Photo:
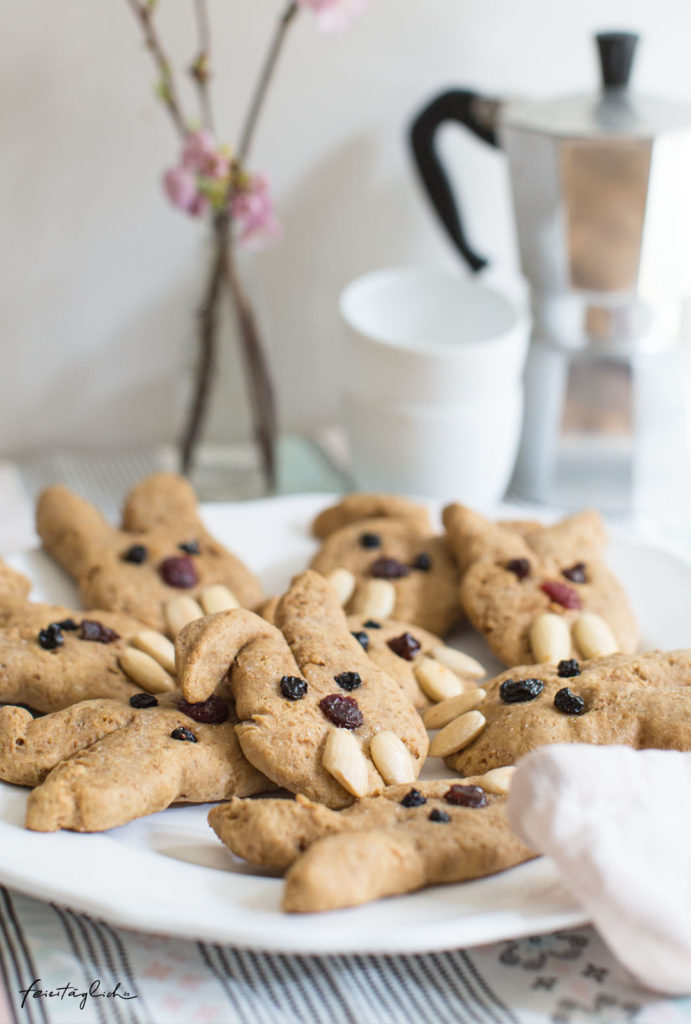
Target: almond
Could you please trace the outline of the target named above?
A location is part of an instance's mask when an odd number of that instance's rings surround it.
[[[487,674],[485,668],[477,661],[463,652],[443,644],[434,648],[431,652],[432,657],[436,659],[461,677],[482,678]]]
[[[580,652],[584,659],[598,658],[618,652],[619,646],[612,630],[605,620],[596,614],[585,612],[573,623],[573,636]]]
[[[344,568],[336,568],[329,573],[326,577],[327,581],[337,592],[341,605],[344,606],[348,603],[354,591],[356,584],[356,579],[352,572]]]
[[[394,585],[389,581],[381,579],[372,579],[365,584],[358,595],[356,611],[362,616],[379,620],[384,619],[392,615],[396,601],[396,593]]]
[[[324,749],[322,761],[324,767],[348,792],[357,797],[364,797],[368,791],[368,763],[358,742],[352,734],[345,729],[335,728],[329,732]]]
[[[174,644],[165,636],[156,630],[143,630],[131,637],[131,644],[151,657],[169,673],[175,676],[176,669]]]
[[[554,613],[543,613],[535,619],[530,628],[530,643],[536,663],[557,663],[564,659],[568,659],[571,654],[571,640],[568,625],[563,617]]]
[[[396,734],[387,730],[383,730],[373,736],[370,743],[370,754],[377,769],[387,785],[414,782],[416,774],[411,756],[406,746]]]
[[[178,596],[167,603],[164,610],[169,632],[175,637],[190,622],[202,617],[204,613],[200,605],[193,598],[186,596]]]
[[[209,615],[228,610],[240,608],[240,603],[232,592],[224,585],[217,584],[207,587],[201,594],[199,600],[205,614]]]
[[[483,730],[486,724],[486,719],[479,711],[473,710],[462,715],[445,726],[435,737],[430,746],[430,755],[444,757],[463,749],[471,743]]]
[[[123,671],[139,686],[151,693],[158,693],[172,691],[175,687],[175,681],[155,659],[143,651],[132,647],[126,647],[119,658],[119,664]]]
[[[476,780],[476,784],[480,786],[488,792],[500,795],[504,795],[508,794],[512,778],[516,770],[515,766],[505,766],[492,769]]]
[[[432,701],[439,702],[458,695],[464,692],[464,685],[453,671],[435,659],[423,657],[414,665],[414,673],[423,691]]]
[[[475,688],[464,692],[456,696],[440,702],[427,710],[423,717],[423,723],[429,729],[440,729],[466,712],[477,708],[484,700],[487,692],[481,688]]]

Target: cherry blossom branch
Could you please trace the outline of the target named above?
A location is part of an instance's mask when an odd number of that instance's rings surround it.
[[[160,88],[160,97],[168,110],[178,132],[183,139],[187,133],[187,128],[178,97],[170,62],[162,47],[153,22],[153,6],[143,0],[128,0],[129,5],[142,27],[145,43],[152,55],[161,75]]]
[[[284,12],[278,22],[255,87],[247,114],[240,133],[240,139],[237,149],[239,165],[243,165],[247,160],[259,116],[289,28],[298,10],[298,3],[294,0],[289,0]]]
[[[203,125],[212,135],[215,131],[211,97],[208,85],[210,74],[211,39],[209,18],[206,0],[195,0],[195,15],[198,37],[198,53],[190,69],[190,73],[196,84]]]

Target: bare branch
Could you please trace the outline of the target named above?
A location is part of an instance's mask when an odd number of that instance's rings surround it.
[[[210,26],[208,9],[206,0],[195,0],[195,14],[198,37],[198,53],[190,69],[190,73],[196,85],[200,108],[203,127],[213,134],[215,130],[211,97],[208,85],[210,74],[211,42]]]
[[[188,131],[176,90],[172,68],[169,60],[162,46],[154,25],[152,14],[154,9],[144,0],[127,0],[131,9],[141,25],[145,43],[151,53],[160,73],[159,94],[162,101],[168,110],[178,132],[183,139]]]

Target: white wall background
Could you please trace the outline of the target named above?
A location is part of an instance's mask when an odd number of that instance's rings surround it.
[[[174,438],[180,421],[182,388],[193,342],[193,314],[204,266],[203,228],[169,207],[159,187],[161,170],[176,158],[176,137],[152,93],[153,69],[125,0],[0,0],[4,54],[0,70],[0,220],[2,239],[0,451],[12,452],[54,448],[135,446]],[[332,418],[338,407],[338,291],[350,278],[365,270],[396,263],[459,265],[418,194],[405,147],[404,128],[413,110],[443,87],[469,85],[489,92],[546,95],[595,87],[596,67],[591,32],[605,28],[637,29],[644,34],[634,77],[638,89],[691,99],[691,8],[686,0],[373,0],[369,12],[341,36],[319,36],[308,12],[294,26],[256,142],[253,164],[271,177],[285,233],[280,247],[249,256],[244,265],[258,300],[279,383],[282,421],[291,429]],[[215,43],[216,111],[220,138],[231,142],[281,0],[210,0]],[[450,130],[443,144],[460,183],[472,237],[507,279],[516,271],[505,171],[500,155]],[[195,50],[191,0],[160,0],[161,31],[182,68]],[[217,435],[241,433],[244,420],[238,367],[227,358],[214,429]]]

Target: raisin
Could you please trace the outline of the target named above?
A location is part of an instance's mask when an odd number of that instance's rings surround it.
[[[378,534],[371,532],[366,532],[360,535],[359,540],[361,546],[366,549],[373,549],[381,547],[381,538]]]
[[[582,584],[587,582],[586,569],[585,563],[579,562],[568,568],[562,570],[562,575],[567,579],[574,583]]]
[[[398,656],[408,661],[412,661],[421,648],[420,644],[408,631],[399,636],[392,638],[387,641],[387,646]]]
[[[351,671],[345,671],[334,677],[335,682],[343,689],[350,692],[358,688],[362,685],[362,681],[361,677],[357,672]]]
[[[205,724],[221,724],[229,718],[229,708],[227,703],[218,696],[213,695],[205,701],[193,703],[181,699],[178,704],[178,710],[197,722]]]
[[[305,695],[307,691],[308,685],[306,681],[300,677],[285,675],[280,682],[280,687],[282,695],[288,700],[295,701],[302,699]]]
[[[370,629],[381,629],[381,623],[371,619],[367,619],[363,624],[365,628]]]
[[[60,626],[56,623],[51,623],[46,628],[39,631],[38,638],[39,645],[45,650],[53,650],[63,645],[64,639]]]
[[[545,581],[540,584],[540,589],[549,596],[551,600],[568,609],[579,609],[583,606],[580,596],[570,587],[558,581]]]
[[[158,706],[158,700],[154,695],[142,692],[132,695],[129,700],[130,706],[136,709],[146,709]]]
[[[425,551],[416,556],[412,564],[413,569],[426,572],[431,570],[432,566],[431,558]]]
[[[383,579],[394,579],[406,577],[410,574],[411,569],[394,558],[381,557],[374,562],[370,568],[371,577]]]
[[[429,820],[433,822],[448,823],[451,819],[450,815],[446,812],[437,808],[431,810],[429,816]]]
[[[171,739],[189,742],[196,743],[197,739],[193,732],[183,726],[175,728],[170,735]]]
[[[188,589],[196,585],[198,581],[198,575],[196,565],[188,555],[172,556],[165,559],[159,567],[159,572],[164,582],[169,586],[181,589]]]
[[[366,652],[369,647],[369,637],[366,631],[357,631],[350,633],[359,643]]]
[[[79,639],[83,640],[108,644],[120,639],[120,634],[96,620],[90,620],[86,619],[82,621],[79,634]]]
[[[580,715],[584,713],[585,709],[585,702],[583,698],[573,693],[569,687],[564,687],[557,692],[554,698],[554,706],[561,712],[572,715]]]
[[[178,544],[178,548],[187,554],[192,555],[198,555],[200,552],[200,548],[198,540],[195,539]]]
[[[474,808],[483,807],[487,805],[487,798],[484,790],[481,786],[453,784],[444,795],[444,800],[449,804]]]
[[[511,572],[520,580],[522,580],[530,576],[531,567],[529,559],[520,557],[522,558],[515,558],[506,563],[506,569]]]
[[[341,694],[333,694],[325,697],[319,702],[319,706],[326,718],[339,727],[350,729],[356,729],[362,725],[364,721],[363,715],[355,699]]]
[[[404,796],[400,802],[402,806],[409,808],[423,805],[427,803],[427,799],[417,788],[411,788],[409,792]]]
[[[544,684],[540,679],[533,678],[519,680],[509,679],[504,681],[500,687],[500,697],[503,702],[508,703],[521,703],[531,701],[537,698],[544,688]]]
[[[135,564],[143,564],[146,560],[148,556],[148,551],[145,545],[139,544],[134,544],[122,555],[122,561],[123,561]]]
[[[72,618],[68,618],[55,623],[55,625],[59,626],[61,630],[66,631],[75,631],[79,629],[78,623]]]
[[[581,671],[579,663],[576,659],[564,659],[559,662],[557,673],[560,678],[571,678],[580,675]]]

